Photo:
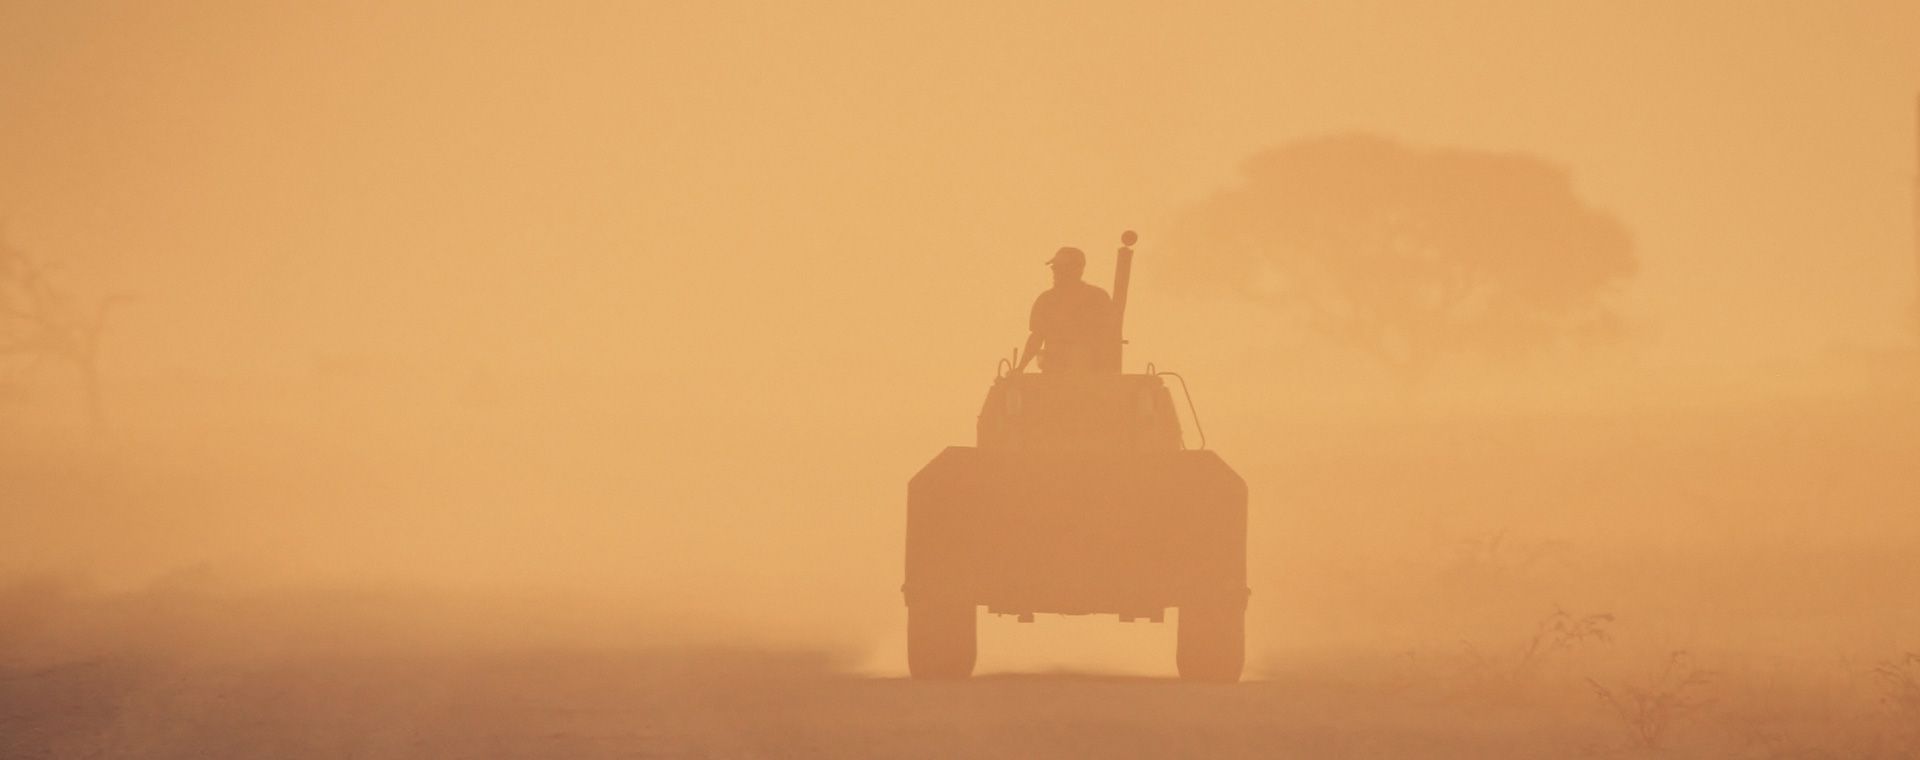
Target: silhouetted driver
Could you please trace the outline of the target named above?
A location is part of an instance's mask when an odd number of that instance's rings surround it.
[[[1086,262],[1084,253],[1077,248],[1063,247],[1046,263],[1053,269],[1054,287],[1038,295],[1030,315],[1030,334],[1015,372],[1024,370],[1029,361],[1038,355],[1041,369],[1046,372],[1092,372],[1102,369],[1107,344],[1113,340],[1111,299],[1106,291],[1082,280]]]

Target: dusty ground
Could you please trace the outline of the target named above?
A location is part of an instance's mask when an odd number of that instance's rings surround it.
[[[0,758],[1174,757],[1193,758],[1920,758],[1920,612],[1909,600],[1920,575],[1911,522],[1919,404],[1863,403],[1673,420],[1636,416],[1570,425],[1562,418],[1340,429],[1236,459],[1267,483],[1268,503],[1253,527],[1252,680],[1229,688],[1123,675],[1082,662],[1138,663],[1124,651],[1074,660],[1097,647],[1082,639],[983,626],[983,654],[999,672],[958,684],[896,679],[898,539],[897,479],[821,477],[819,487],[879,483],[858,520],[780,507],[813,532],[760,521],[761,512],[701,512],[704,528],[634,518],[641,483],[517,498],[550,483],[603,484],[557,464],[481,458],[492,478],[469,483],[432,457],[381,464],[320,457],[265,437],[224,469],[150,466],[139,456],[66,457],[2,450],[0,511]],[[373,581],[301,588],[316,567]],[[1556,626],[1605,614],[1607,637]],[[91,567],[98,583],[33,570]],[[1168,630],[1143,656],[1163,672]],[[1698,667],[1673,673],[1664,664],[1680,650]],[[358,474],[339,489],[309,472]],[[434,579],[457,578],[468,592],[435,592]],[[559,600],[513,589],[553,582]],[[578,512],[547,512],[562,497],[580,500]],[[602,578],[647,580],[606,590]],[[1044,673],[1053,662],[1091,672]]]
[[[1619,720],[1586,696],[1554,691],[1519,699],[1484,699],[1380,683],[1343,682],[1340,673],[1281,673],[1237,686],[1204,686],[1163,679],[1072,674],[996,675],[957,684],[843,675],[824,657],[722,651],[619,653],[530,652],[460,655],[319,656],[250,664],[119,657],[0,672],[0,758],[288,758],[1199,757],[1399,758],[1728,757],[1910,757],[1914,747],[1866,703],[1822,703],[1798,687],[1758,698],[1742,686],[1721,691],[1725,704],[1675,722],[1657,750],[1632,745]]]
[[[1229,687],[1191,685],[1169,680],[1081,675],[988,676],[964,683],[928,683],[838,675],[818,658],[733,653],[596,655],[524,653],[483,656],[356,657],[245,665],[106,659],[0,675],[0,753],[6,757],[306,758],[1049,757],[1552,757],[1575,750],[1594,727],[1529,709],[1525,720],[1501,721],[1497,715],[1372,702],[1379,697],[1317,683],[1276,680]]]

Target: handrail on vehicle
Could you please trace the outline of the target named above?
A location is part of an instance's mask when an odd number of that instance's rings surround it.
[[[1193,419],[1196,431],[1200,440],[1199,450],[1207,450],[1207,441],[1203,426],[1197,412],[1197,408],[1191,397],[1190,391],[1184,377],[1177,373],[1158,371],[1154,364],[1150,363],[1146,367],[1147,374],[1154,376],[1170,376],[1179,381],[1182,388],[1183,396],[1189,405],[1189,415]],[[1182,448],[1185,448],[1183,434]]]

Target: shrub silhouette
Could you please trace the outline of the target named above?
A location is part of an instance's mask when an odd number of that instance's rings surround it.
[[[37,256],[8,244],[4,229],[0,227],[0,371],[7,373],[0,378],[10,385],[23,369],[48,361],[68,364],[79,373],[90,432],[99,433],[104,423],[98,350],[112,309],[131,299],[126,295],[115,295],[87,303],[64,288],[54,275],[55,267]]]

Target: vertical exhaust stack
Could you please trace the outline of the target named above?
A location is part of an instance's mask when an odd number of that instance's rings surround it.
[[[1112,371],[1123,372],[1123,352],[1125,341],[1123,331],[1124,319],[1130,282],[1130,275],[1133,252],[1131,247],[1137,240],[1137,234],[1131,230],[1126,230],[1121,237],[1122,246],[1117,253],[1112,297],[1113,307],[1113,327],[1111,357],[1110,363]]]

